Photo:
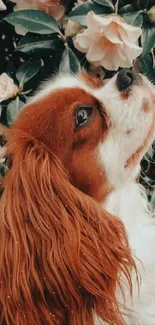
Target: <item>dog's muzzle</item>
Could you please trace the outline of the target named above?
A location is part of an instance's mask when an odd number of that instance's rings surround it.
[[[126,91],[131,88],[134,84],[140,84],[142,81],[142,77],[138,74],[129,69],[123,69],[118,73],[117,77],[116,82],[117,87],[120,92],[122,91]]]

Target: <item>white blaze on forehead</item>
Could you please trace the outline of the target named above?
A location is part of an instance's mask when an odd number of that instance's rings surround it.
[[[67,88],[79,88],[84,90],[88,93],[92,94],[92,89],[83,81],[85,80],[80,79],[80,76],[73,76],[69,74],[67,74],[62,76],[60,75],[54,78],[52,78],[46,82],[44,82],[38,91],[35,95],[35,96],[30,99],[29,104],[40,101],[41,100],[45,98],[52,93],[57,90],[59,90]]]

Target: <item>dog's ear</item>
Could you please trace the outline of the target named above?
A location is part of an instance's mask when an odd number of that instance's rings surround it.
[[[57,325],[93,325],[95,314],[105,321],[112,325],[120,325],[124,324],[115,294],[116,286],[119,282],[120,274],[124,274],[131,288],[130,270],[135,266],[130,251],[123,225],[118,219],[101,209],[98,203],[75,188],[70,182],[68,176],[59,159],[42,144],[29,134],[25,134],[19,130],[10,130],[8,136],[8,154],[10,161],[10,169],[3,182],[4,188],[0,204],[0,302],[1,316],[4,325]]]

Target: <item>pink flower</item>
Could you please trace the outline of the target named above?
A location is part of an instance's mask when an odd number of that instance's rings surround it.
[[[5,5],[2,0],[0,0],[0,11],[3,11],[7,9]]]
[[[0,102],[1,102],[8,99],[13,97],[17,94],[18,90],[17,86],[16,86],[11,78],[5,73],[4,73],[0,75]]]
[[[150,21],[153,21],[151,22],[155,23],[155,4],[154,6],[150,8],[151,9],[147,11],[147,16],[149,17]]]
[[[53,16],[58,22],[64,15],[65,11],[65,7],[60,2],[60,0],[39,0],[38,3],[38,9],[42,10],[46,12],[50,15]]]
[[[133,63],[133,60],[141,54],[142,50],[136,43],[138,39],[141,34],[141,29],[127,24],[119,15],[113,14],[104,17],[94,14],[92,11],[87,14],[87,29],[77,35],[74,40],[74,44],[77,49],[82,52],[87,54],[86,55],[87,60],[93,63],[93,65],[100,66],[100,65],[109,70],[116,70],[120,67],[131,67]]]
[[[14,8],[14,11],[22,10],[27,9],[36,9],[41,10],[47,13],[52,16],[58,21],[60,21],[64,15],[65,11],[65,7],[60,2],[60,0],[10,0],[16,4]],[[18,27],[15,28],[15,29],[17,33],[21,35],[25,35],[27,31],[22,28]]]

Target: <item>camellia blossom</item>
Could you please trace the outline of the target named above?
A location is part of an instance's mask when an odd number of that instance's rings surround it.
[[[142,32],[140,28],[129,25],[118,15],[114,14],[103,17],[95,14],[92,11],[87,14],[87,28],[81,33],[77,34],[74,40],[74,44],[77,49],[82,52],[86,53],[86,57],[88,61],[93,63],[93,65],[98,66],[102,66],[108,70],[116,70],[120,67],[124,68],[127,67],[131,67],[134,59],[142,53],[142,49],[136,43],[138,39]]]
[[[155,21],[155,4],[152,8],[151,6],[151,9],[147,11],[147,15],[152,22],[154,23]]]
[[[0,102],[1,102],[8,99],[13,97],[17,94],[18,90],[17,86],[16,86],[11,78],[5,73],[4,73],[0,75]]]
[[[60,21],[64,15],[65,11],[65,7],[60,2],[60,0],[10,0],[16,4],[14,8],[14,11],[29,9],[35,9],[43,11],[54,17],[57,21]],[[22,28],[18,27],[15,28],[18,34],[24,35],[26,34],[26,30]]]
[[[6,10],[7,9],[5,5],[2,0],[0,0],[0,11]]]

